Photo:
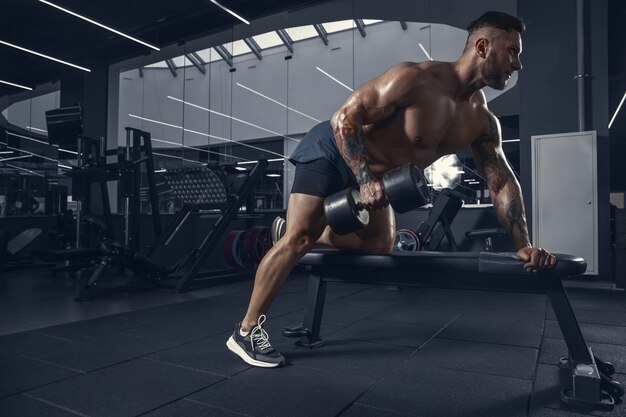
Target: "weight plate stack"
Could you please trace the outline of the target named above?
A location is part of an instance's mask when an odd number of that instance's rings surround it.
[[[418,235],[413,231],[409,229],[401,229],[397,230],[394,244],[393,251],[403,251],[416,252],[420,250],[421,244]]]
[[[244,231],[239,230],[235,230],[228,233],[224,241],[223,251],[223,255],[225,260],[230,266],[238,268],[243,268],[245,264],[244,263],[242,250]]]

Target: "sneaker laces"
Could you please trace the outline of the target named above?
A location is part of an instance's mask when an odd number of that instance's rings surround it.
[[[269,340],[269,336],[267,332],[261,327],[266,320],[266,315],[261,315],[258,319],[257,325],[251,330],[250,335],[251,344],[253,351],[255,347],[255,343],[260,350],[264,350],[271,347]]]

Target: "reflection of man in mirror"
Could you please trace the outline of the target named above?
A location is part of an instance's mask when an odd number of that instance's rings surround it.
[[[454,62],[402,62],[354,91],[328,122],[317,125],[306,135],[290,158],[297,168],[288,204],[286,226],[279,220],[274,223],[274,238],[280,238],[259,265],[249,306],[246,315],[227,343],[229,349],[253,366],[273,367],[284,363],[284,358],[271,347],[266,333],[261,326],[266,319],[265,314],[282,284],[299,258],[316,244],[371,254],[391,252],[395,236],[395,219],[392,209],[388,206],[381,181],[384,172],[407,163],[414,163],[422,170],[441,157],[470,146],[477,166],[486,177],[497,218],[510,235],[527,270],[536,271],[554,266],[556,258],[543,249],[533,247],[530,242],[520,187],[502,151],[500,126],[497,118],[489,111],[482,88],[486,86],[502,90],[514,72],[522,69],[520,58],[522,47],[521,33],[526,29],[520,18],[499,12],[487,12],[469,24],[467,41],[462,55]],[[368,227],[347,235],[337,235],[328,227],[324,215],[324,197],[351,186],[359,186],[362,204],[370,211]]]

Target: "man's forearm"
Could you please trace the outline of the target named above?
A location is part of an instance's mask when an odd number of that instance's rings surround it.
[[[491,196],[498,220],[514,242],[518,250],[524,247],[532,246],[529,237],[528,229],[526,221],[525,212],[520,186],[514,177],[510,177],[501,189],[491,192]]]
[[[334,133],[338,149],[344,159],[354,174],[360,186],[374,179],[373,175],[367,166],[364,139],[360,123],[352,122],[344,113],[339,119],[335,128]]]

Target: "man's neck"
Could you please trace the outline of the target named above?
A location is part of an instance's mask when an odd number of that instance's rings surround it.
[[[464,54],[459,57],[459,59],[452,63],[457,79],[458,83],[455,90],[455,98],[460,101],[466,101],[477,91],[487,85],[480,73],[477,63],[473,57]]]

